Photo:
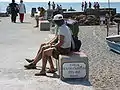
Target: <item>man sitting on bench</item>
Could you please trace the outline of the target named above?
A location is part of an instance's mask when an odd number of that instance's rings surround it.
[[[56,14],[58,15],[55,15],[53,19],[55,23],[58,27],[58,29],[56,31],[56,35],[53,39],[53,40],[48,43],[42,44],[41,48],[39,49],[38,53],[33,62],[32,62],[28,65],[23,66],[28,69],[36,68],[36,65],[39,60],[42,59],[42,70],[38,73],[34,74],[37,76],[46,75],[46,68],[47,60],[49,61],[50,65],[51,66],[49,72],[51,69],[51,72],[54,68],[51,58],[52,55],[53,57],[58,59],[59,55],[59,54],[66,55],[70,53],[71,43],[72,37],[70,29],[66,25],[64,22],[63,16],[60,14]],[[57,41],[56,43],[54,42]]]

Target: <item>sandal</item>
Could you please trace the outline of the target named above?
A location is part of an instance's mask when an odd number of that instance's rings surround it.
[[[30,63],[34,61],[34,59],[28,59],[26,58],[25,60]]]
[[[23,66],[27,69],[36,69],[36,65],[32,63],[31,63],[27,65],[25,65]]]
[[[39,72],[41,73],[36,73],[35,76],[46,76],[46,73],[45,73]]]
[[[46,72],[49,73],[55,73],[57,71],[55,69],[51,70],[50,69]]]

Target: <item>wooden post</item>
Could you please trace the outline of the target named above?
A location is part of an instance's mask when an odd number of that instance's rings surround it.
[[[119,30],[120,32],[119,28],[120,30],[120,23],[118,23],[118,32],[117,32],[119,36]]]
[[[107,37],[109,34],[109,20],[107,18]]]

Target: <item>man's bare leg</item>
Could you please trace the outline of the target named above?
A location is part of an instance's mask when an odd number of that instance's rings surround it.
[[[34,27],[38,27],[39,25],[39,19],[36,19],[36,26]]]
[[[40,73],[37,73],[34,75],[38,76],[42,75],[46,75],[46,70],[47,58],[51,56],[52,56],[53,49],[51,48],[49,49],[47,49],[43,51],[42,56],[42,71],[41,69]]]
[[[36,57],[35,57],[34,61],[27,65],[25,65],[23,66],[27,69],[36,69],[36,64],[41,60],[43,51],[49,48],[51,46],[48,45],[44,45],[46,46],[42,46],[40,51],[38,52]]]
[[[46,72],[50,73],[54,73],[55,71],[54,65],[52,59],[52,57],[50,55],[48,58],[49,65],[50,63],[50,69]]]
[[[36,64],[41,60],[42,56],[42,52],[50,47],[49,45],[45,46],[47,45],[42,45],[40,48],[40,49],[37,54],[37,55],[32,63],[35,64]]]
[[[44,43],[42,44],[41,44],[36,56],[35,57],[37,56],[42,49],[42,47],[45,47],[43,46],[48,45]],[[29,61],[27,62],[32,63],[33,62],[35,58],[33,59],[26,59],[26,61]]]

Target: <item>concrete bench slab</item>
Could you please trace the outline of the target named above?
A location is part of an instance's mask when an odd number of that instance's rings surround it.
[[[39,24],[40,30],[41,31],[50,31],[50,22],[47,20],[40,20]]]
[[[79,79],[83,79],[88,80],[89,76],[89,69],[88,58],[86,54],[82,52],[72,52],[71,54],[67,56],[68,55],[59,55],[58,65],[58,69],[59,75],[61,80],[70,79],[76,79],[74,78]]]

